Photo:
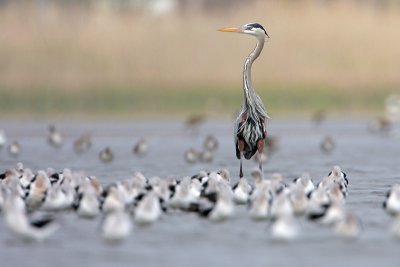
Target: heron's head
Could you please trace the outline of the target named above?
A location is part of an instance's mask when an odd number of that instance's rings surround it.
[[[252,35],[258,38],[269,38],[269,36],[263,26],[258,23],[249,23],[239,27],[231,27],[219,29],[218,31],[227,32],[233,32],[247,34]]]

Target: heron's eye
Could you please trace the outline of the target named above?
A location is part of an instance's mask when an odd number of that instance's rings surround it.
[[[245,25],[242,27],[246,30],[251,30],[253,27],[250,25]]]

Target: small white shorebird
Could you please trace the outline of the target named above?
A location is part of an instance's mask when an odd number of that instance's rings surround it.
[[[299,234],[299,227],[294,217],[290,215],[285,215],[283,216],[277,217],[273,223],[270,230],[272,239],[274,241],[280,241],[282,242],[289,241],[293,240],[297,238]]]
[[[224,169],[221,169],[215,174],[217,174],[217,181],[229,186],[230,187],[231,178],[230,177],[230,173],[227,169],[223,168]],[[212,173],[211,171],[210,176],[216,173]]]
[[[304,189],[304,193],[307,195],[311,193],[315,188],[315,186],[311,178],[309,173],[303,173],[301,176],[295,179],[294,179],[293,183],[298,184],[300,184]]]
[[[111,185],[113,186],[109,186],[109,188],[105,190],[104,195],[104,200],[101,206],[101,210],[106,213],[114,211],[123,210],[125,209],[125,201],[122,194],[116,185]]]
[[[272,219],[273,218],[281,217],[284,216],[290,216],[294,215],[294,212],[292,204],[289,198],[289,194],[288,194],[283,191],[281,191],[272,198],[272,202],[270,211]]]
[[[77,154],[81,154],[87,151],[91,148],[92,144],[91,138],[91,134],[89,133],[83,133],[79,138],[75,140],[73,146],[74,150]]]
[[[283,180],[283,178],[282,174],[278,173],[273,173],[271,176],[270,182],[271,182],[271,191],[274,196],[282,191],[285,191],[286,186]]]
[[[151,191],[146,194],[138,204],[135,210],[134,211],[134,222],[140,225],[146,225],[151,224],[158,220],[161,216],[162,215],[162,211],[159,197],[158,196],[154,191]]]
[[[355,239],[358,237],[362,230],[362,225],[360,220],[355,214],[348,212],[347,211],[343,218],[336,223],[335,228],[335,232],[341,237],[347,239]]]
[[[400,216],[395,216],[390,224],[390,228],[389,229],[391,233],[392,233],[394,237],[400,240]]]
[[[388,192],[385,200],[383,203],[383,207],[384,209],[389,215],[394,216],[399,215],[400,213],[400,184],[394,184]]]
[[[253,197],[253,195],[257,195],[260,191],[268,190],[272,190],[271,183],[271,181],[269,180],[265,180],[263,174],[258,168],[254,168],[251,173],[251,175],[254,181],[254,187],[250,197],[251,200]]]
[[[48,217],[33,221],[28,218],[25,207],[25,204],[20,196],[15,194],[16,193],[9,192],[6,198],[5,202],[3,206],[4,217],[6,222],[7,227],[16,235],[24,240],[31,241],[42,241],[50,236],[59,228],[57,224],[54,223],[52,218]]]
[[[194,149],[195,148],[191,148],[184,152],[184,158],[186,162],[192,164],[196,163],[199,159],[199,152]]]
[[[307,209],[308,207],[308,199],[305,193],[304,187],[300,184],[293,184],[290,188],[289,198],[291,202],[293,209],[293,211],[296,216],[303,215]]]
[[[313,217],[313,219],[317,221],[323,225],[331,226],[334,225],[345,218],[346,214],[345,206],[342,203],[338,202],[332,202],[322,213]]]
[[[268,187],[268,184],[265,183],[260,185],[252,196],[252,198],[250,202],[249,212],[250,216],[253,220],[264,220],[268,218],[269,218],[269,214],[272,198],[271,194]]]
[[[210,150],[206,150],[199,152],[199,159],[202,163],[203,162],[209,163],[213,161],[214,157],[214,152]]]
[[[236,204],[244,204],[248,203],[248,202],[252,188],[250,184],[248,183],[247,179],[243,176],[244,177],[240,177],[238,182],[232,187],[233,193],[233,197]]]
[[[48,143],[52,146],[58,148],[62,146],[63,142],[63,135],[58,131],[54,125],[50,125],[49,128]]]
[[[105,148],[99,152],[99,159],[103,162],[107,163],[113,161],[114,157],[114,155],[110,147],[107,147]]]
[[[65,190],[68,188],[58,183],[53,184],[48,190],[43,204],[43,208],[46,210],[51,211],[60,211],[68,208],[72,206],[74,198],[74,192],[72,188],[67,192]]]
[[[27,189],[30,185],[34,177],[34,175],[31,169],[27,168],[28,169],[23,169],[23,172],[19,178],[20,186],[21,184],[22,188]]]
[[[342,191],[342,186],[337,183],[333,183],[327,190],[327,192],[329,196],[331,202],[335,202],[344,204],[346,199],[345,200],[346,196],[343,190]]]
[[[319,218],[321,214],[323,214],[328,206],[329,206],[330,202],[329,194],[327,192],[324,187],[319,187],[312,191],[309,196],[308,206],[306,212],[308,218],[311,219]]]
[[[346,173],[343,172],[340,166],[336,165],[335,165],[332,170],[328,175],[327,178],[330,181],[328,182],[338,183],[341,187],[342,190],[346,197],[347,195],[347,193],[348,181]]]
[[[10,156],[14,157],[18,157],[21,152],[21,146],[18,141],[13,141],[12,143],[8,145],[7,149]]]
[[[148,145],[146,139],[142,138],[134,145],[133,149],[133,153],[138,156],[140,157],[145,155],[147,153],[148,149]]]
[[[0,149],[2,149],[5,145],[7,142],[7,140],[6,135],[4,130],[0,130]]]
[[[144,185],[139,187],[138,188],[134,182],[134,179],[125,179],[116,183],[116,185],[122,197],[124,203],[127,205],[133,204],[135,199],[144,188]]]
[[[215,136],[210,134],[206,137],[203,145],[205,150],[211,151],[215,151],[218,147],[218,141]]]
[[[28,209],[35,209],[41,206],[43,202],[45,199],[47,191],[51,186],[51,184],[49,178],[45,172],[43,171],[38,171],[38,172],[33,179],[33,181],[30,185],[30,187],[25,200],[27,205]]]
[[[127,238],[130,234],[132,230],[132,224],[130,216],[126,211],[122,210],[117,210],[107,213],[106,213],[101,226],[101,233],[104,240],[110,242],[119,242]]]
[[[323,140],[321,141],[320,146],[320,150],[325,153],[328,154],[332,153],[332,152],[335,148],[335,144],[334,140],[331,136],[327,135],[329,136],[325,136]]]
[[[172,208],[178,208],[183,210],[187,210],[192,203],[197,203],[198,200],[200,196],[200,192],[201,186],[200,181],[197,179],[191,179],[191,177],[187,176],[181,180],[179,184],[175,186],[175,192],[173,196],[169,199],[168,205]]]
[[[2,195],[3,195],[3,199],[4,200],[0,201],[4,203],[6,195],[5,193],[9,191],[16,195],[17,195],[22,198],[25,196],[25,193],[21,186],[19,182],[18,173],[14,170],[7,170],[2,176],[4,175],[4,177],[0,182],[1,187],[0,188],[1,190],[5,190]]]
[[[91,184],[89,181],[85,181],[82,187],[82,191],[79,196],[78,202],[76,203],[75,203],[74,207],[79,217],[86,218],[90,219],[95,217],[100,214],[100,202],[97,194],[95,189]]]
[[[217,195],[217,199],[213,207],[205,214],[211,221],[218,222],[226,220],[230,218],[234,215],[234,205],[230,188],[226,184],[220,183],[218,185],[219,189]]]

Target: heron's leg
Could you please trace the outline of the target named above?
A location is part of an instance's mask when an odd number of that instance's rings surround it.
[[[258,139],[257,146],[258,153],[259,167],[260,171],[262,171],[262,155],[264,147],[264,141],[265,140],[261,139],[259,141]]]
[[[241,153],[240,160],[240,170],[239,177],[242,178],[243,177],[242,164],[242,154],[244,153]]]
[[[240,171],[239,175],[241,179],[243,177],[242,164],[243,153],[244,149],[244,145],[245,145],[243,140],[239,140],[238,143],[238,147],[240,154]]]

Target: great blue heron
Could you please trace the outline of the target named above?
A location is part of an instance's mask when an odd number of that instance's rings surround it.
[[[232,32],[248,34],[256,37],[257,43],[255,48],[246,59],[244,64],[243,77],[244,101],[242,105],[241,110],[235,122],[234,133],[234,137],[236,149],[236,155],[239,160],[240,158],[240,177],[243,177],[242,164],[243,155],[246,159],[250,159],[258,150],[259,165],[259,169],[262,170],[261,154],[262,154],[264,146],[264,139],[266,136],[265,122],[268,117],[265,108],[261,99],[256,93],[252,86],[251,79],[251,68],[254,61],[260,54],[264,45],[265,39],[269,37],[264,28],[259,23],[249,23],[237,28],[235,27],[218,29],[219,31],[226,32]]]

